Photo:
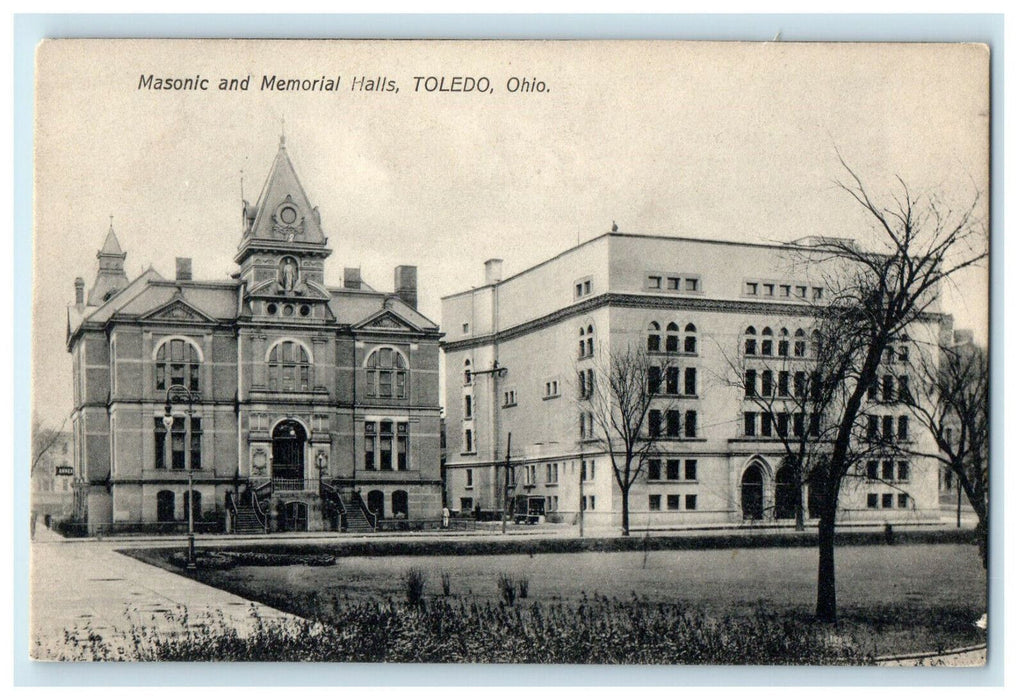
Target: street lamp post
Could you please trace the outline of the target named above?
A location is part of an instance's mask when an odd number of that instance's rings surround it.
[[[167,389],[164,416],[162,420],[170,443],[174,418],[172,414],[172,409],[175,402],[187,404],[187,414],[190,424],[193,413],[193,404],[200,396],[182,385],[172,385]],[[187,463],[188,487],[188,525],[186,570],[196,570],[194,523],[194,499],[192,465]],[[186,425],[187,429],[191,429],[191,425]],[[188,454],[188,446],[186,445],[186,454]]]

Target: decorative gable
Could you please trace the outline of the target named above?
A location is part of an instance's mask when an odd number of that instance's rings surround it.
[[[144,320],[170,321],[177,322],[194,322],[207,323],[216,322],[214,319],[197,308],[189,304],[177,294],[170,302],[159,308],[142,316]]]
[[[357,324],[354,328],[367,331],[408,332],[421,332],[422,330],[403,319],[393,312],[388,310],[384,310]]]

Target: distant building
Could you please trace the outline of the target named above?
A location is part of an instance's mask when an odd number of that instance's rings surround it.
[[[441,516],[438,385],[439,327],[417,311],[417,267],[396,266],[394,292],[376,292],[361,280],[359,269],[346,268],[342,287],[329,287],[324,280],[324,261],[331,254],[318,209],[311,205],[288,156],[283,139],[256,205],[244,204],[236,273],[224,281],[194,281],[189,258],[179,258],[175,278],[167,280],[151,268],[130,282],[124,271],[125,257],[112,227],[98,255],[99,271],[87,296],[83,279],[75,280],[75,301],[68,309],[67,348],[72,355],[74,380],[73,434],[77,516],[92,528],[183,527],[190,505],[200,526],[238,531],[356,529]],[[167,396],[175,397],[169,429],[164,423]]]
[[[559,521],[574,521],[582,505],[586,522],[612,525],[620,522],[621,497],[604,444],[596,435],[593,417],[578,399],[588,393],[601,348],[645,347],[653,361],[668,357],[675,368],[653,404],[649,422],[660,430],[659,455],[648,462],[629,494],[633,526],[792,520],[796,512],[794,472],[788,466],[772,420],[751,397],[766,392],[782,396],[807,380],[803,366],[814,353],[811,310],[824,294],[824,282],[793,264],[793,247],[639,235],[609,232],[515,275],[503,277],[501,260],[486,261],[484,285],[444,298],[442,316],[446,381],[446,471],[449,502],[461,512],[499,513],[505,507]],[[841,519],[903,520],[937,515],[937,461],[884,454],[857,467],[841,494]],[[904,345],[888,353],[882,384],[867,403],[868,420],[882,433],[912,444],[920,435],[894,393],[908,378],[910,357]],[[787,413],[789,430],[817,430],[815,417]],[[916,333],[936,335],[941,316],[931,313]],[[513,468],[508,502],[504,498],[507,439]],[[805,484],[802,497],[806,514],[815,518],[817,502]],[[738,367],[746,368],[744,381],[731,376]]]
[[[73,457],[74,453],[72,433],[68,431],[54,431],[44,430],[42,435],[33,435],[34,450],[39,450],[33,456],[33,467],[31,477],[31,511],[41,517],[55,519],[61,519],[71,515],[73,506]]]

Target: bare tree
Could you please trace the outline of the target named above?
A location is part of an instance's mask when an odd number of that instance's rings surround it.
[[[988,553],[989,367],[987,352],[972,342],[960,345],[941,347],[939,361],[934,363],[926,359],[919,365],[919,381],[908,405],[922,426],[927,430],[936,449],[919,454],[935,458],[955,475],[978,518],[977,533],[980,554],[985,567]]]
[[[978,191],[969,206],[957,212],[943,205],[937,196],[914,196],[900,177],[898,194],[885,206],[875,200],[857,174],[841,159],[847,178],[836,183],[866,214],[870,224],[865,247],[848,239],[824,238],[804,242],[800,247],[809,262],[838,269],[822,312],[834,323],[846,330],[850,371],[838,401],[836,430],[824,477],[826,490],[818,531],[819,556],[816,618],[827,623],[836,621],[835,532],[839,493],[852,464],[851,451],[856,448],[857,432],[865,400],[888,350],[927,317],[944,281],[954,273],[979,262],[987,256],[987,227],[974,214],[980,199]]]
[[[32,423],[32,454],[30,468],[30,477],[35,476],[37,468],[46,457],[53,451],[60,440],[68,418],[64,419],[59,427],[55,429],[46,425],[38,416],[34,416]]]
[[[591,371],[585,370],[580,380],[581,387],[579,400],[581,441],[599,440],[610,457],[613,473],[622,498],[621,534],[629,536],[629,492],[650,459],[659,453],[659,443],[664,433],[661,417],[669,413],[672,399],[663,397],[666,381],[674,374],[675,365],[670,357],[649,354],[643,346],[631,344],[622,349],[609,350],[599,346]]]

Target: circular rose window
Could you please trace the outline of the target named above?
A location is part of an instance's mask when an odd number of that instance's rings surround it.
[[[297,217],[297,213],[295,209],[291,207],[285,207],[280,210],[280,218],[284,224],[292,224],[296,221]]]

